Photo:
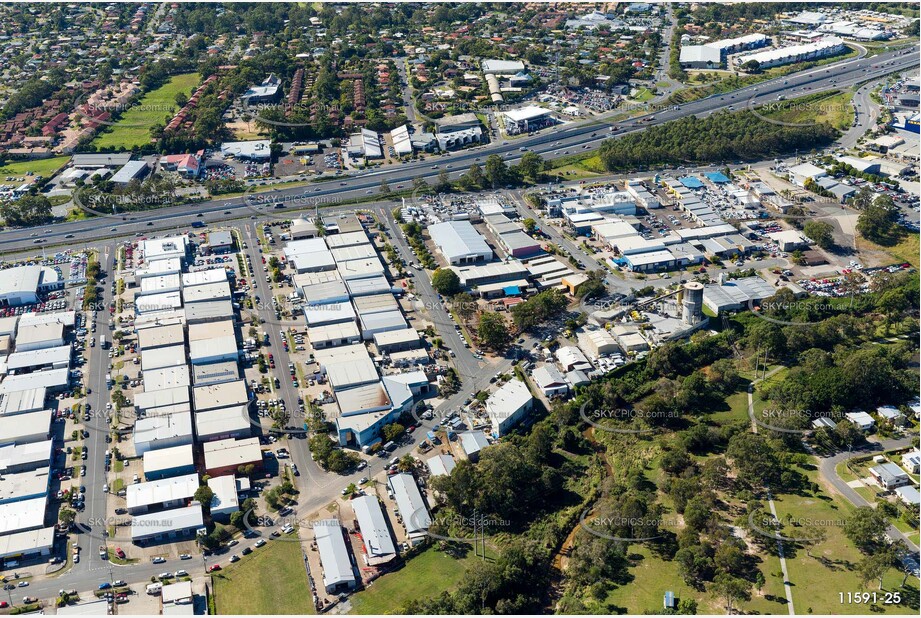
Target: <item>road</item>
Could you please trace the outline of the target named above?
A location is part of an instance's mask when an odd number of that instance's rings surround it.
[[[720,110],[767,103],[783,93],[788,98],[810,93],[847,87],[917,66],[916,47],[845,61],[776,79],[721,95],[662,110],[618,124],[616,130],[608,131],[608,125],[598,118],[583,122],[565,124],[555,129],[529,137],[494,143],[445,156],[367,171],[324,182],[274,191],[278,198],[311,198],[335,201],[368,197],[369,192],[376,193],[384,180],[394,190],[400,183],[409,186],[418,176],[434,181],[440,168],[445,168],[454,179],[476,162],[483,162],[489,154],[499,154],[508,162],[514,162],[521,156],[521,149],[530,150],[550,159],[581,152],[599,145],[603,140],[637,131],[688,115],[705,116]],[[47,245],[66,244],[68,235],[86,242],[112,236],[128,236],[136,233],[147,234],[177,226],[187,226],[196,220],[212,223],[237,219],[251,215],[243,197],[228,200],[215,200],[198,204],[168,207],[146,212],[113,217],[114,230],[97,219],[60,223],[48,227],[41,237]],[[24,236],[21,230],[0,231],[0,254],[31,247],[36,239]],[[204,216],[196,219],[197,212]]]
[[[913,438],[909,437],[893,440],[884,440],[877,442],[867,442],[855,451],[841,452],[829,457],[820,457],[819,468],[820,475],[825,479],[840,493],[856,506],[873,506],[838,476],[836,469],[838,464],[854,457],[863,457],[894,449],[904,448],[911,445]],[[890,525],[887,531],[891,538],[902,540],[914,554],[918,555],[919,547],[905,536],[901,531]]]

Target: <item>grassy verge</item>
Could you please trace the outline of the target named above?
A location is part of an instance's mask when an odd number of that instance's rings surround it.
[[[214,602],[219,615],[316,614],[312,601],[300,544],[292,542],[273,542],[212,575]],[[317,573],[317,583],[322,586],[322,580]]]
[[[795,521],[810,520],[823,523],[822,529],[827,537],[808,550],[801,547],[790,548],[786,557],[789,575],[793,588],[794,607],[797,614],[864,614],[871,613],[903,614],[912,613],[907,593],[902,593],[903,604],[882,605],[881,598],[876,606],[842,602],[839,593],[860,590],[860,578],[856,566],[864,557],[843,533],[843,522],[854,509],[853,505],[838,495],[820,493],[814,496],[786,494],[776,496],[775,503],[781,521],[789,513]],[[883,588],[888,591],[898,590],[903,575],[895,569],[889,569],[883,579]],[[909,578],[908,585],[914,588],[914,595],[917,599],[918,578]],[[811,481],[817,481],[818,471],[810,470],[805,472]],[[874,581],[865,589],[877,590]]]
[[[854,93],[833,91],[828,93],[819,93],[784,102],[776,102],[769,105],[771,111],[767,111],[765,106],[758,111],[770,119],[792,124],[811,124],[826,123],[841,131],[847,130],[851,126],[853,119],[853,109],[850,103]]]

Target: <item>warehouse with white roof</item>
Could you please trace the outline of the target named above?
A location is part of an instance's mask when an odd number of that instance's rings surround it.
[[[533,408],[533,397],[527,385],[519,380],[511,379],[503,385],[486,400],[486,411],[492,423],[494,437],[501,437],[522,420]]]
[[[353,589],[357,586],[354,567],[353,567],[341,524],[337,519],[314,521],[313,528],[314,536],[323,572],[323,583],[327,594],[334,594]]]
[[[470,264],[480,261],[492,259],[493,253],[486,241],[475,229],[469,221],[449,221],[429,226],[428,231],[433,241],[444,258],[452,265]]]
[[[126,505],[130,514],[134,515],[164,510],[186,505],[194,495],[199,486],[199,478],[197,472],[181,476],[161,479],[147,482],[126,485]]]
[[[407,534],[410,544],[415,544],[425,539],[428,528],[431,524],[431,519],[428,508],[424,501],[413,474],[403,473],[390,476],[388,482],[396,503],[402,516],[402,522]]]
[[[364,558],[368,566],[376,566],[387,563],[396,557],[396,549],[393,541],[384,515],[377,497],[373,495],[358,496],[351,501],[365,549]]]

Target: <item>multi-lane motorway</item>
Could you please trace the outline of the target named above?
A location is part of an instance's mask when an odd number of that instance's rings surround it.
[[[690,115],[701,117],[726,109],[738,110],[776,100],[781,94],[789,98],[811,93],[849,87],[889,74],[917,68],[917,47],[913,46],[880,54],[831,64],[675,107],[653,110],[648,114],[617,123],[615,129],[601,118],[566,124],[534,136],[502,141],[443,157],[431,157],[426,160],[391,166],[313,184],[277,190],[273,195],[280,201],[285,200],[294,208],[309,209],[312,203],[326,205],[367,197],[369,191],[376,193],[384,181],[395,191],[401,184],[409,188],[414,178],[434,179],[442,167],[455,177],[475,163],[482,163],[488,155],[498,154],[511,163],[520,157],[524,148],[549,158],[571,155],[598,146],[603,140],[627,134]],[[22,230],[0,231],[0,254],[38,246],[33,242],[39,238],[49,245],[66,244],[71,239],[83,242],[106,237],[145,234],[182,225],[188,226],[195,220],[210,222],[238,219],[251,214],[246,197],[162,208],[154,211],[113,217],[102,223],[99,218],[47,226],[36,238],[24,235]],[[603,117],[615,117],[617,111]]]

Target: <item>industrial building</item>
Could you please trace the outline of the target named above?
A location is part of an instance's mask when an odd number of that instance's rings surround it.
[[[357,580],[340,521],[336,519],[315,521],[313,525],[314,538],[317,548],[323,573],[323,584],[327,594],[334,594],[353,589],[357,586]]]
[[[134,515],[157,511],[161,511],[186,505],[198,489],[199,485],[199,478],[195,472],[177,477],[169,477],[153,481],[131,484],[126,486],[126,505],[130,514]]]
[[[175,541],[194,537],[201,531],[206,531],[201,505],[194,501],[191,505],[184,507],[156,513],[144,514],[133,517],[131,523],[131,538],[133,543],[141,545]]]
[[[736,68],[752,61],[757,62],[761,70],[793,63],[820,59],[836,55],[845,52],[848,48],[843,40],[833,35],[810,43],[785,47],[736,56],[733,61]]]
[[[12,558],[19,560],[27,558],[50,556],[53,548],[55,536],[55,528],[48,527],[18,532],[0,536],[0,561]]]
[[[232,438],[236,439],[247,438],[251,436],[253,423],[246,405],[236,405],[196,412],[194,418],[197,441],[202,442],[207,442]]]
[[[519,109],[511,110],[500,112],[500,114],[504,120],[506,131],[512,134],[526,133],[533,130],[543,128],[552,123],[556,122],[549,109],[542,108],[537,106],[530,106]]]
[[[12,534],[45,528],[45,517],[47,500],[46,496],[26,500],[0,504],[0,539]]]
[[[777,290],[764,280],[759,277],[748,277],[726,281],[722,283],[705,285],[703,292],[703,304],[712,314],[717,315],[725,311],[735,311],[747,307],[752,303],[757,303],[774,295]]]
[[[456,465],[454,458],[449,455],[444,454],[440,454],[432,457],[425,461],[431,476],[450,475]]]
[[[414,545],[424,540],[431,522],[431,518],[416,481],[412,474],[406,473],[391,475],[388,480],[388,484],[392,492],[396,503],[402,517],[402,522],[410,544]]]
[[[355,497],[351,502],[365,550],[363,557],[369,566],[378,566],[389,562],[396,557],[396,549],[393,541],[384,515],[377,497],[373,495]]]
[[[444,258],[450,265],[471,264],[479,261],[490,260],[493,256],[493,252],[485,240],[468,221],[449,221],[429,226],[428,230],[433,241]]]
[[[138,419],[135,424],[133,438],[136,455],[140,456],[151,450],[192,444],[193,440],[192,419],[191,413],[184,412],[180,413]]]
[[[460,433],[459,436],[462,448],[468,459],[474,463],[478,461],[480,451],[490,445],[486,435],[481,431],[475,430]]]
[[[567,394],[569,390],[569,386],[560,370],[555,365],[549,364],[535,368],[532,373],[531,376],[537,386],[546,397],[562,396]]]
[[[494,392],[486,401],[486,411],[492,423],[493,437],[500,437],[504,435],[523,419],[533,408],[533,396],[525,383],[517,379],[511,379]]]
[[[223,519],[229,518],[231,514],[240,510],[240,504],[235,475],[226,475],[210,477],[207,482],[208,487],[212,490],[213,494],[210,510],[212,517]]]
[[[193,387],[193,402],[197,413],[209,410],[239,406],[246,406],[249,402],[249,395],[245,380],[241,380]]]
[[[245,439],[228,439],[208,442],[203,445],[205,470],[208,475],[215,476],[226,474],[235,474],[240,467],[252,465],[258,469],[262,466],[262,453],[258,438],[247,438]]]
[[[0,307],[22,306],[39,302],[39,295],[63,288],[64,284],[57,271],[49,267],[38,265],[26,265],[11,268],[0,271]]]
[[[187,475],[195,472],[195,467],[192,444],[147,451],[143,455],[143,465],[144,477],[146,481],[153,481],[165,478]]]

